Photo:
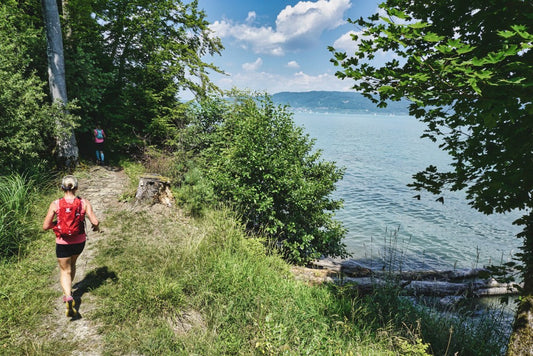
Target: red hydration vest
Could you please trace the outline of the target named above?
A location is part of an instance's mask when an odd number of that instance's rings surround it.
[[[83,209],[81,198],[76,197],[72,203],[67,202],[64,198],[58,200],[57,223],[53,229],[54,232],[58,238],[67,238],[71,236],[75,236],[85,232],[85,216]]]

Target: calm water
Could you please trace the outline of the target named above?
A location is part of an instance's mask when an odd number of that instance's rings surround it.
[[[346,168],[345,178],[338,184],[334,197],[344,199],[344,207],[336,216],[348,230],[345,242],[352,257],[374,267],[384,258],[389,259],[392,255],[389,246],[395,246],[395,260],[401,260],[403,269],[435,268],[440,269],[481,267],[490,263],[508,262],[522,241],[514,236],[521,230],[511,224],[520,214],[497,215],[487,216],[477,212],[468,206],[461,192],[443,192],[444,204],[436,201],[437,196],[422,191],[420,200],[414,199],[414,195],[419,194],[406,186],[412,179],[413,174],[432,164],[442,169],[450,163],[450,158],[438,148],[436,144],[426,139],[419,139],[425,126],[412,117],[396,116],[295,113],[294,120],[297,126],[302,126],[311,137],[316,139],[315,148],[323,150],[323,158]]]

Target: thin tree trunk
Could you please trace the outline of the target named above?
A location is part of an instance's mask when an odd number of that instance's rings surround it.
[[[517,311],[512,333],[508,347],[507,356],[528,356],[533,355],[533,212],[525,217],[524,243],[522,259],[525,270],[523,271],[524,285],[519,305]]]
[[[68,7],[69,6],[68,1],[68,0],[62,0],[61,5],[62,3],[62,15],[64,20],[65,28],[65,34],[67,42],[68,44],[68,40],[71,38],[72,34],[72,30],[70,24],[70,16]]]
[[[60,20],[56,0],[42,0],[42,5],[44,17],[47,40],[48,70],[50,91],[53,102],[58,102],[63,106],[68,103],[65,77],[65,72],[63,44]],[[72,127],[63,127],[63,123],[58,120],[55,124],[59,126],[57,131],[60,133],[56,139],[57,153],[59,164],[69,167],[75,166],[78,162],[79,154],[77,143]]]

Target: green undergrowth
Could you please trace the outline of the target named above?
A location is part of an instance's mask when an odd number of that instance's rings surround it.
[[[296,280],[291,274],[289,265],[265,247],[263,240],[245,234],[242,226],[230,211],[206,209],[202,215],[192,218],[177,207],[170,208],[160,205],[140,207],[129,203],[123,209],[109,210],[103,223],[106,230],[105,238],[93,242],[98,251],[94,269],[76,278],[82,282],[81,299],[92,293],[96,304],[87,314],[82,303],[80,313],[99,326],[98,332],[102,337],[104,354],[115,355],[132,354],[153,355],[166,354],[189,355],[253,355],[424,355],[429,354],[500,355],[506,341],[498,336],[496,325],[481,323],[474,325],[456,316],[446,317],[427,308],[417,307],[394,288],[381,289],[370,295],[360,297],[351,286],[312,286]],[[38,192],[27,215],[35,236],[18,256],[0,263],[0,354],[61,355],[70,353],[77,348],[73,341],[50,337],[53,331],[43,327],[43,322],[50,315],[60,296],[56,290],[57,272],[53,238],[48,232],[38,232],[48,204],[57,194],[57,188]],[[125,196],[132,196],[136,183],[135,176],[143,172],[143,167],[131,163],[125,171],[134,179]]]
[[[102,302],[96,316],[104,325],[105,349],[112,354],[194,354],[209,355],[232,354],[317,354],[354,354],[369,355],[422,354],[423,344],[397,336],[391,339],[389,334],[366,327],[359,317],[365,307],[350,298],[342,298],[327,286],[314,287],[295,281],[289,271],[289,266],[277,256],[268,254],[260,241],[245,236],[242,228],[227,211],[211,211],[201,219],[189,220],[171,212],[162,212],[138,211],[123,211],[108,217],[107,225],[112,227],[112,237],[102,241],[96,274],[100,274],[100,281],[94,291]]]
[[[31,197],[27,197],[31,204],[24,219],[25,227],[25,232],[31,234],[31,238],[27,238],[24,245],[20,246],[18,254],[0,261],[0,355],[31,354],[38,353],[33,341],[51,331],[42,329],[42,321],[44,316],[50,313],[60,296],[57,291],[51,288],[56,271],[57,262],[54,252],[54,237],[48,232],[43,232],[41,228],[49,203],[57,194],[49,185],[41,185],[41,190],[32,192]],[[63,348],[50,345],[57,352],[61,353]]]

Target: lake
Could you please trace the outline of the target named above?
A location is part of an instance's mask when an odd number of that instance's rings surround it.
[[[522,241],[515,236],[521,229],[511,224],[520,214],[499,214],[487,216],[474,210],[468,205],[462,192],[444,192],[438,197],[426,192],[416,192],[405,185],[412,181],[412,175],[432,164],[444,171],[451,161],[450,157],[439,149],[436,143],[420,138],[425,125],[410,116],[359,115],[297,112],[294,116],[295,125],[303,127],[310,137],[315,139],[315,149],[322,149],[322,157],[346,169],[344,179],[338,183],[333,197],[344,200],[344,208],[336,213],[336,217],[347,229],[345,243],[353,258],[370,267],[377,268],[385,260],[394,259],[404,269],[430,269],[473,268],[510,261],[511,255],[517,252]],[[440,196],[444,197],[444,204],[435,200]],[[412,197],[421,193],[420,200]]]

